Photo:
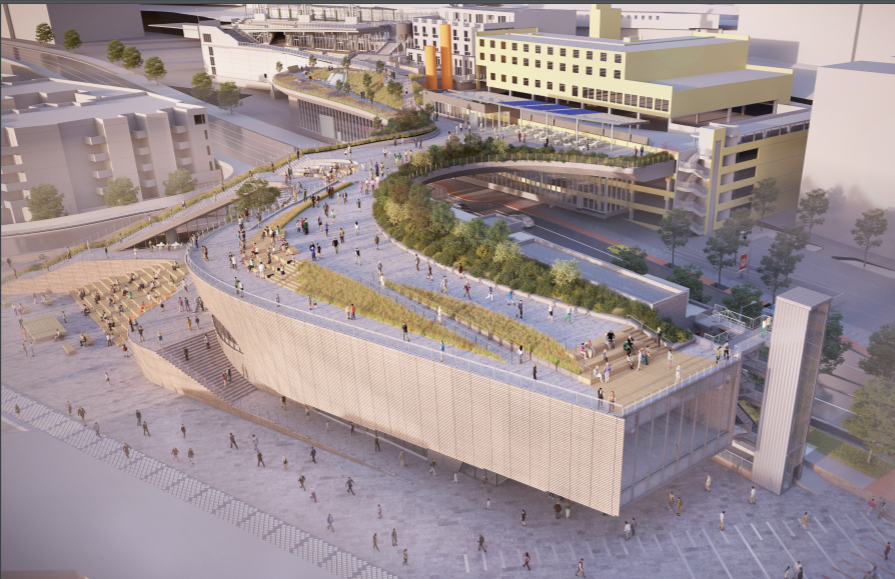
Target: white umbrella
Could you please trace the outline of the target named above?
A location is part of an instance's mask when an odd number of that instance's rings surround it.
[[[162,247],[167,245],[164,243],[160,243],[155,247]]]
[[[178,242],[175,242],[170,245],[176,247],[181,245],[183,245]]]

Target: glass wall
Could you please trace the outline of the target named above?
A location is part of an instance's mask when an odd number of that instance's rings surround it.
[[[363,117],[314,103],[290,97],[289,101],[292,120],[300,129],[322,135],[328,138],[335,139],[341,142],[359,140],[368,138],[374,129],[373,121]]]
[[[620,505],[624,506],[667,482],[724,449],[731,443],[741,364],[739,362],[723,367],[717,372],[674,392],[646,407],[625,417],[626,427],[622,473]]]
[[[540,196],[552,200],[577,206],[596,212],[610,214],[627,211],[629,196],[628,183],[617,179],[598,176],[582,175],[572,175],[535,171],[514,171],[476,174],[475,178],[493,184]]]

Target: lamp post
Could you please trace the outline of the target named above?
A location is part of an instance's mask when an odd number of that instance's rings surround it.
[[[746,307],[750,307],[750,306],[755,304],[759,302],[756,301],[754,300],[750,303],[746,305],[742,305],[740,308],[740,318],[742,318],[742,313],[744,308]]]

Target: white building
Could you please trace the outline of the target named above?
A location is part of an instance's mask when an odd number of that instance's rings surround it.
[[[6,75],[2,84],[2,171],[2,224],[28,221],[27,198],[31,186],[50,182],[64,197],[64,204],[70,215],[104,207],[103,190],[109,178],[127,176],[140,190],[138,201],[165,196],[163,182],[174,169],[186,168],[200,184],[220,180],[221,172],[213,158],[205,108],[143,91],[55,79],[20,81]]]
[[[438,8],[438,18],[424,18],[418,17],[413,19],[413,43],[406,51],[411,60],[420,65],[424,65],[424,51],[426,46],[440,46],[440,24],[450,24],[452,29],[453,74],[456,81],[459,77],[473,75],[475,70],[475,32],[505,29],[516,29],[537,28],[540,32],[575,35],[577,18],[575,10],[565,10],[470,6],[465,6]],[[437,63],[441,67],[440,51]]]
[[[82,42],[102,41],[143,37],[144,33],[139,5],[122,3],[87,4],[62,2],[53,4],[5,3],[0,8],[0,36],[5,39],[35,41],[36,27],[43,23],[49,24],[53,30],[55,37],[53,44],[61,46],[64,32],[69,29],[77,30]]]
[[[613,8],[621,8],[621,37],[639,37],[644,40],[674,37],[688,34],[694,31],[715,32],[736,27],[738,10],[737,6],[707,4],[703,5],[689,4],[659,5],[643,4],[613,4]]]

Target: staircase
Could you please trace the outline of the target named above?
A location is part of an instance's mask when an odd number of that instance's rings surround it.
[[[655,339],[633,326],[628,326],[615,333],[615,347],[606,353],[611,367],[611,380],[615,380],[621,375],[636,371],[637,365],[637,353],[640,348],[650,346],[650,364],[664,364],[668,346],[656,347]],[[581,369],[581,376],[587,379],[591,387],[600,384],[600,379],[593,377],[593,370],[598,365],[601,372],[605,365],[602,355],[605,344],[600,340],[592,340],[594,352],[594,357],[587,359],[582,359],[579,349],[581,345],[568,349],[569,354],[575,358]],[[634,371],[629,366],[626,359],[626,354],[621,346],[628,337],[634,337]]]
[[[161,353],[163,357],[183,371],[224,401],[232,405],[241,398],[255,391],[255,387],[249,382],[235,369],[227,358],[213,330],[205,333],[196,335],[170,346],[166,346]],[[231,367],[232,380],[224,387],[222,373]],[[184,359],[183,350],[185,346],[188,350],[189,358],[188,362]],[[204,344],[206,335],[210,341],[208,347]]]

